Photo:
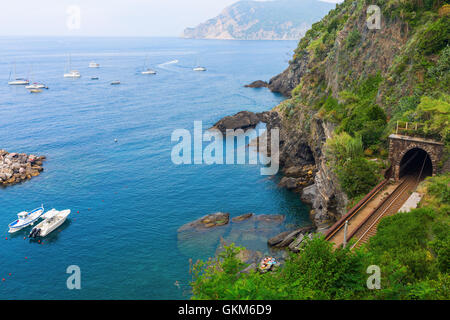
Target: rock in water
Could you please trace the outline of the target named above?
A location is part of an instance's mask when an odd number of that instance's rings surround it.
[[[21,154],[17,153],[9,153],[5,150],[0,150],[0,185],[5,186],[12,185],[32,178],[38,175],[43,171],[42,164],[46,157],[42,156],[38,157],[34,155]]]
[[[194,229],[199,230],[203,230],[228,224],[229,220],[229,213],[216,212],[216,213],[210,214],[202,217],[192,222],[186,224],[182,226],[178,229],[178,232],[188,231]]]
[[[245,214],[232,218],[232,222],[239,222],[250,219],[253,215],[253,213],[249,213]]]
[[[241,129],[254,128],[260,121],[260,117],[256,114],[252,112],[246,111],[242,111],[232,116],[225,117],[217,122],[211,129],[219,129],[222,133],[226,133],[226,129]]]
[[[251,88],[259,88],[268,87],[268,83],[264,81],[258,80],[256,81],[255,81],[249,84],[244,86],[244,87]]]

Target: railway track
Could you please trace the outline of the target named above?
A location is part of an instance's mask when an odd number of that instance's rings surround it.
[[[351,249],[358,248],[377,232],[377,227],[381,219],[384,217],[396,214],[409,197],[416,188],[420,179],[415,175],[407,175],[397,188],[373,211],[371,215],[367,218],[349,235],[348,239],[356,239],[356,242],[352,245]]]

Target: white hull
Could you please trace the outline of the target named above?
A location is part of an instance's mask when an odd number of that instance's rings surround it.
[[[28,85],[24,88],[29,89],[39,89],[47,87],[43,84],[30,84],[32,85]]]
[[[202,67],[197,67],[192,70],[196,71],[206,71],[206,68]]]
[[[16,80],[12,81],[9,81],[8,84],[11,85],[28,85],[29,83],[29,81],[27,80]]]
[[[64,74],[64,78],[80,78],[81,76],[80,74],[76,74],[68,73],[69,74]]]
[[[27,227],[34,224],[42,215],[44,211],[44,207],[42,207],[29,212],[22,212],[18,214],[19,218],[18,220],[9,224],[9,233],[14,233]]]
[[[157,72],[152,70],[149,70],[141,72],[141,74],[146,75],[155,75],[156,73]]]
[[[39,223],[36,227],[35,226],[30,234],[31,236],[35,230],[39,230],[39,232],[35,236],[44,237],[46,236],[55,230],[63,224],[66,220],[71,211],[71,210],[56,211],[54,209],[46,213],[47,214],[52,212],[52,211],[57,213],[49,218],[45,218],[45,220],[40,223]]]
[[[90,63],[89,66],[89,68],[98,68],[101,66],[97,63]]]

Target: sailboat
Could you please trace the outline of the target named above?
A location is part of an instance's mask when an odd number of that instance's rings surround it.
[[[64,73],[64,78],[80,78],[81,76],[80,72],[76,70],[70,70],[71,68],[71,58],[69,54],[69,64],[68,62],[69,67],[69,71],[68,73]]]
[[[207,71],[207,69],[205,67],[199,66],[198,62],[198,58],[197,60],[197,66],[193,68],[193,71],[201,71],[199,72]]]
[[[16,75],[16,65],[14,62],[14,80],[9,81],[8,84],[9,85],[27,85],[29,84],[29,80],[22,78],[17,78]]]
[[[146,67],[147,61],[147,57],[144,65],[144,71],[141,72],[141,74],[146,75],[153,75],[157,74],[157,72],[151,69]]]
[[[30,90],[35,90],[44,89],[42,88],[48,89],[48,88],[45,84],[33,81],[33,74],[31,71],[31,78],[32,82],[31,84],[26,86],[25,88]],[[38,91],[39,92],[43,90]],[[37,91],[32,91],[35,92]]]

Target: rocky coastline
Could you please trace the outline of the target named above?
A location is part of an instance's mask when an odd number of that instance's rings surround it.
[[[264,122],[268,131],[277,127],[280,131],[280,165],[283,177],[278,185],[299,194],[301,200],[311,206],[311,219],[318,231],[323,232],[345,213],[348,199],[336,183],[337,179],[335,175],[327,165],[323,149],[326,139],[331,136],[334,127],[311,114],[306,113],[293,115],[297,119],[287,119],[283,112],[278,107],[270,111],[258,113],[242,111],[234,115],[228,116],[220,120],[212,127],[225,133],[227,129],[246,129],[255,127],[260,122]]]
[[[30,155],[23,153],[10,153],[5,150],[0,150],[0,186],[4,187],[16,184],[25,181],[29,180],[39,175],[44,170],[42,166],[44,161],[46,160],[46,156],[37,156],[30,154]]]

